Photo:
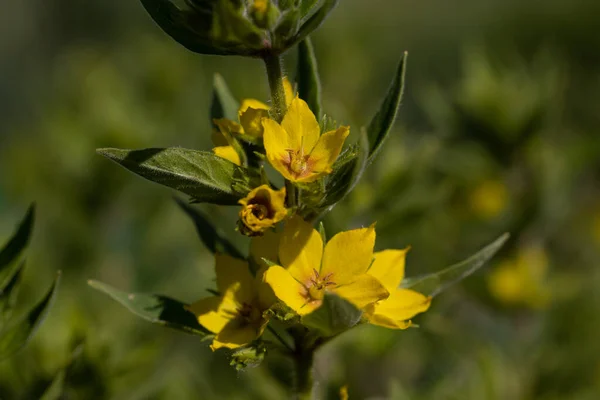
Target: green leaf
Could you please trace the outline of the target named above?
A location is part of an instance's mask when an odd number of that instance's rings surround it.
[[[3,324],[9,318],[13,308],[15,307],[19,289],[23,274],[25,264],[22,262],[19,266],[7,280],[0,285],[0,328]]]
[[[403,280],[402,287],[412,289],[429,296],[436,296],[451,286],[459,282],[474,273],[479,269],[497,253],[508,239],[510,235],[505,233],[493,242],[472,256],[465,260],[449,267],[439,272],[430,274],[423,276]]]
[[[307,14],[302,16],[300,23],[300,27],[297,33],[292,37],[286,41],[286,49],[303,40],[311,33],[317,29],[324,21],[329,14],[337,4],[339,0],[321,0],[319,5],[314,5],[309,9]]]
[[[373,160],[380,150],[395,120],[402,97],[404,89],[405,73],[406,62],[408,53],[405,52],[400,62],[393,80],[390,86],[387,94],[379,110],[371,121],[367,130],[370,145],[369,156],[369,161]]]
[[[224,79],[220,74],[215,74],[213,81],[213,97],[211,107],[211,119],[217,119],[226,118],[234,121],[238,121],[238,112],[240,105],[236,98],[233,96]]]
[[[362,311],[358,309],[352,304],[346,300],[334,294],[327,293],[323,300],[323,304],[316,310],[302,317],[302,324],[308,327],[319,331],[322,336],[329,337],[343,332],[351,328],[361,321]]]
[[[56,295],[60,280],[60,272],[54,282],[45,296],[36,306],[6,329],[0,332],[0,360],[4,359],[16,352],[26,345],[44,319]]]
[[[312,44],[309,37],[299,43],[298,50],[298,60],[297,73],[298,93],[300,98],[306,101],[309,107],[320,121],[322,115],[321,102],[321,86],[318,71],[317,63]]]
[[[213,17],[211,31],[212,40],[220,45],[235,49],[235,53],[242,54],[246,54],[256,52],[263,49],[266,38],[266,32],[261,29],[243,15],[243,10],[239,9],[229,0],[217,0],[213,9]]]
[[[91,279],[88,284],[95,289],[105,293],[124,306],[132,313],[150,322],[192,334],[204,336],[209,333],[198,322],[194,314],[186,309],[187,304],[162,295],[136,293],[132,294],[121,291],[108,285]]]
[[[28,245],[32,231],[35,217],[35,206],[33,203],[29,208],[26,214],[13,235],[6,244],[0,251],[0,282],[3,282],[3,277],[7,272],[10,266],[19,259],[21,255]]]
[[[234,205],[251,190],[251,179],[246,169],[238,166],[223,158],[217,156],[211,152],[198,151],[180,148],[153,148],[138,150],[130,150],[109,148],[97,149],[98,153],[114,161],[129,170],[151,181],[176,189],[193,197],[196,202],[205,202],[223,205]]]
[[[191,218],[194,223],[201,240],[211,253],[224,253],[240,259],[246,259],[227,238],[223,236],[222,232],[215,227],[201,210],[193,207],[180,199],[176,199],[177,203],[187,215]]]

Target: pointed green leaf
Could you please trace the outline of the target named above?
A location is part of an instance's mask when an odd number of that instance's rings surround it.
[[[0,327],[2,327],[4,322],[7,321],[15,305],[23,274],[25,264],[23,261],[8,279],[0,285]]]
[[[236,258],[243,259],[245,258],[229,240],[213,225],[202,211],[194,207],[179,199],[175,199],[177,203],[187,215],[191,218],[194,223],[201,240],[211,253],[223,253],[228,254]]]
[[[329,14],[337,4],[339,0],[320,0],[318,5],[311,6],[306,15],[302,15],[302,18],[300,22],[300,28],[296,34],[286,41],[285,47],[286,49],[303,40],[314,31],[322,24]]]
[[[329,337],[341,333],[351,328],[361,321],[362,311],[358,309],[352,304],[346,300],[334,294],[327,293],[323,300],[323,304],[316,310],[302,317],[302,324],[319,331],[322,336]]]
[[[322,115],[321,106],[321,87],[316,58],[310,38],[307,38],[299,43],[298,50],[297,82],[298,86],[298,94],[300,98],[306,101],[309,107],[320,121]]]
[[[32,232],[35,216],[35,206],[33,203],[29,208],[26,214],[13,235],[6,244],[0,251],[0,284],[3,280],[3,276],[7,274],[10,266],[14,264],[14,262],[18,260],[29,243],[30,237]]]
[[[97,150],[98,153],[114,161],[129,170],[151,181],[176,189],[193,197],[196,202],[205,202],[224,205],[236,204],[238,200],[246,195],[251,189],[251,180],[246,169],[238,166],[223,158],[217,156],[211,152],[198,151],[180,148],[153,148],[138,150],[131,150],[106,148]]]
[[[479,269],[497,253],[508,239],[510,235],[505,233],[493,242],[472,256],[465,260],[436,273],[429,274],[421,277],[417,277],[403,280],[402,287],[412,289],[429,296],[436,296],[448,288],[474,273]]]
[[[105,293],[124,306],[131,312],[144,319],[152,323],[164,326],[192,334],[204,336],[208,333],[198,322],[194,314],[186,309],[187,304],[162,295],[134,293],[127,293],[100,282],[92,280],[87,282],[93,288]]]
[[[402,97],[404,89],[405,73],[406,62],[408,53],[405,52],[400,62],[396,73],[385,98],[379,110],[370,123],[367,131],[370,145],[369,156],[369,160],[372,161],[379,151],[395,121]]]
[[[226,118],[234,121],[238,121],[238,112],[240,105],[236,98],[233,96],[224,79],[220,74],[215,74],[213,82],[213,96],[211,108],[211,120],[214,119]]]
[[[30,339],[35,333],[37,329],[44,319],[56,295],[60,280],[60,272],[56,278],[45,297],[31,310],[7,328],[0,333],[0,360],[4,359],[13,354],[27,344]]]

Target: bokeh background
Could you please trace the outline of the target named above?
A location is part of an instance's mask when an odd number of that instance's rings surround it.
[[[377,222],[378,248],[412,246],[407,265],[408,276],[432,272],[464,259],[504,232],[512,232],[511,241],[486,268],[436,298],[430,311],[416,319],[421,328],[395,332],[366,325],[347,333],[319,353],[315,372],[323,398],[336,398],[340,386],[348,384],[351,399],[600,399],[600,138],[600,2],[593,0],[471,0],[373,1],[343,0],[321,29],[313,35],[323,83],[325,111],[357,132],[377,109],[404,49],[410,51],[405,95],[398,122],[379,159],[369,169],[358,188],[325,218],[328,233]],[[95,278],[129,291],[157,292],[190,302],[204,295],[213,278],[213,257],[202,247],[192,224],[173,201],[174,192],[138,178],[94,153],[97,147],[137,148],[171,146],[210,149],[209,107],[213,73],[222,74],[237,97],[267,100],[266,78],[259,60],[192,55],[161,32],[137,1],[65,0],[23,0],[2,5],[0,23],[0,239],[8,236],[30,202],[37,201],[38,217],[21,298],[24,308],[39,299],[57,270],[63,270],[63,284],[53,309],[30,345],[10,360],[0,363],[0,399],[39,399],[52,383],[59,389],[45,399],[285,399],[282,387],[268,372],[269,364],[241,373],[234,372],[223,353],[214,353],[196,338],[152,325],[136,318],[112,300],[87,286],[86,279]],[[240,246],[230,211],[203,206]],[[285,56],[290,77],[294,77],[294,51]]]

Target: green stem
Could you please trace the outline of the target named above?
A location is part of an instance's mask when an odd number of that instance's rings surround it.
[[[277,122],[281,122],[287,110],[284,86],[283,81],[284,76],[282,66],[282,57],[275,55],[267,55],[263,58],[266,68],[271,95],[272,106],[271,110],[272,116]]]
[[[295,380],[294,383],[294,400],[309,400],[312,398],[313,382],[313,372],[312,374],[313,367],[314,351],[311,349],[304,349],[300,348],[293,357],[294,365]]]

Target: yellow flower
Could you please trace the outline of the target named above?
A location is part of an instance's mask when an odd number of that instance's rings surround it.
[[[267,185],[263,185],[254,189],[244,198],[238,201],[243,206],[239,213],[240,230],[245,234],[249,236],[259,235],[286,217],[287,213],[285,206],[286,188],[276,191]]]
[[[235,135],[247,135],[256,139],[262,138],[263,134],[262,119],[269,117],[270,106],[256,99],[243,99],[238,112],[238,117],[239,123],[225,118],[217,119],[212,120],[218,129],[213,130],[212,141],[217,147],[213,148],[213,152],[218,156],[226,159],[238,165],[241,165],[241,160],[239,155],[231,144],[231,141]],[[287,102],[289,105],[293,98],[293,89],[291,84],[287,78],[284,78],[283,83]]]
[[[410,319],[416,315],[426,311],[429,307],[431,302],[431,298],[413,290],[400,288],[399,287],[404,277],[405,259],[408,249],[402,250],[386,250],[378,252],[374,254],[374,260],[368,272],[372,276],[378,279],[391,294],[387,299],[369,306],[365,310],[365,315],[372,324],[394,329],[405,329],[411,325]]]
[[[506,185],[500,181],[488,180],[478,185],[471,194],[470,199],[471,207],[478,216],[483,219],[492,219],[496,217],[506,208],[509,198],[509,194]]]
[[[268,322],[264,315],[264,311],[268,310],[273,303],[272,292],[268,285],[263,282],[263,269],[254,278],[251,274],[247,262],[222,254],[216,254],[216,264],[217,288],[220,295],[204,298],[188,307],[189,311],[195,314],[200,324],[210,331],[216,334],[211,347],[214,350],[223,347],[234,348],[246,345],[261,336]]]
[[[281,124],[266,118],[261,121],[264,128],[264,145],[269,163],[287,179],[294,182],[311,182],[332,171],[331,167],[339,155],[345,140],[349,133],[349,127],[345,126],[321,135],[320,127],[314,115],[306,103],[297,96],[291,103]]]
[[[550,298],[550,294],[545,282],[549,262],[546,254],[543,248],[539,246],[531,246],[520,250],[515,259],[505,261],[491,272],[488,279],[488,285],[492,295],[502,302],[508,305],[524,305],[533,308],[542,308],[547,305]]]
[[[280,239],[278,255],[281,266],[272,266],[265,271],[264,279],[272,288],[275,295],[289,307],[301,315],[308,314],[320,306],[326,292],[330,292],[348,300],[358,308],[362,308],[379,300],[387,298],[389,294],[379,281],[366,273],[372,260],[375,237],[374,227],[353,230],[337,234],[324,246],[321,236],[310,224],[296,216],[287,222]]]

